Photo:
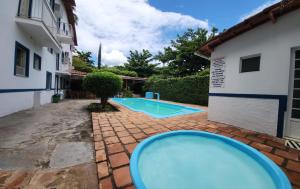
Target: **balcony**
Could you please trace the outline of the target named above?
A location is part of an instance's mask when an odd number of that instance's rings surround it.
[[[17,24],[28,34],[38,43],[44,47],[52,48],[59,51],[60,47],[60,44],[56,36],[58,29],[57,19],[56,18],[50,5],[47,0],[19,0],[19,6],[17,15],[16,20]]]
[[[61,43],[74,45],[73,34],[73,28],[71,24],[68,24],[63,22],[59,22],[58,24],[58,28],[57,37],[58,39]]]
[[[59,69],[56,72],[57,75],[70,75],[71,73],[71,69],[72,71],[73,67],[72,65],[69,57],[65,57],[59,65]]]

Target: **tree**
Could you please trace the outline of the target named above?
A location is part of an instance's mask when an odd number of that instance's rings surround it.
[[[86,52],[84,51],[80,51],[76,50],[77,56],[78,58],[84,62],[86,62],[89,66],[94,67],[94,61],[92,59],[92,53],[90,51]]]
[[[140,77],[148,77],[155,73],[155,68],[156,68],[158,64],[152,64],[151,62],[153,59],[152,54],[147,50],[143,49],[142,52],[136,51],[138,50],[132,51],[130,51],[130,54],[128,58],[127,56],[127,63],[124,64],[125,69],[129,70],[130,71],[135,71],[138,75]]]
[[[164,48],[164,52],[159,52],[155,58],[164,64],[167,64],[167,68],[164,69],[164,72],[172,75],[173,76],[180,76],[180,77],[194,74],[198,72],[203,70],[209,66],[209,61],[194,54],[202,44],[206,42],[214,36],[215,36],[218,30],[215,28],[213,28],[211,34],[208,34],[208,31],[204,29],[199,28],[195,30],[189,28],[182,36],[178,35],[176,40],[171,40],[171,46]]]
[[[101,99],[101,104],[103,109],[104,109],[107,103],[109,97],[111,97],[115,95],[122,90],[122,79],[117,75],[110,72],[95,72],[87,75],[83,80],[83,88],[88,91],[96,95],[96,97]]]

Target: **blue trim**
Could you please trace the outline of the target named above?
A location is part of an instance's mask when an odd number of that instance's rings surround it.
[[[288,96],[286,95],[277,95],[259,94],[240,94],[222,93],[209,93],[209,96],[213,96],[228,97],[244,98],[248,98],[267,99],[275,99],[279,100],[278,118],[277,123],[277,137],[283,138],[284,120],[284,113],[287,109],[287,100]]]
[[[255,149],[245,144],[233,139],[224,136],[206,132],[200,131],[185,131],[174,131],[168,132],[161,134],[155,135],[144,140],[138,144],[133,153],[130,160],[130,173],[134,184],[137,189],[147,189],[140,175],[139,168],[139,158],[144,149],[149,145],[154,142],[161,139],[178,135],[188,135],[204,137],[208,138],[212,138],[216,140],[220,140],[225,143],[243,152],[252,158],[264,168],[269,174],[273,180],[274,184],[275,184],[277,189],[292,189],[291,185],[287,177],[283,171],[271,160],[261,153]],[[170,156],[171,159],[171,153]]]
[[[23,76],[28,77],[29,77],[29,73],[30,57],[30,50],[26,47],[17,41],[15,41],[15,47],[14,62],[14,75],[17,76],[21,76],[21,77],[24,75],[17,75],[16,70],[17,59],[18,53],[17,48],[19,48],[25,50],[26,54],[26,60],[25,75]]]
[[[34,89],[0,89],[0,93],[11,93],[24,92],[28,92],[39,91],[54,90],[56,89],[37,88]]]
[[[37,55],[39,54],[34,53],[33,66],[34,69],[37,70],[41,71],[41,66],[42,60],[41,56]],[[35,65],[36,58],[39,62],[38,69],[37,69],[34,67]]]

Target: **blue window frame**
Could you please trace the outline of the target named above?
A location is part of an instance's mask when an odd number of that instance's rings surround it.
[[[47,71],[46,74],[46,89],[51,90],[52,86],[52,73]]]
[[[37,70],[41,70],[41,56],[40,56],[35,53],[34,53],[33,68]]]
[[[15,52],[14,69],[14,75],[17,76],[29,77],[29,70],[30,50],[26,47],[20,43],[16,41],[15,44]]]
[[[60,54],[58,52],[56,55],[56,70],[58,71],[59,70],[59,66]]]

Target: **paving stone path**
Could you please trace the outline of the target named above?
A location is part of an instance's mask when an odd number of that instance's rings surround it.
[[[300,189],[300,151],[286,147],[283,140],[269,135],[243,129],[224,124],[213,122],[207,120],[207,113],[199,113],[163,119],[154,119],[142,113],[135,112],[112,102],[120,110],[119,112],[103,113],[92,113],[92,117],[94,140],[95,154],[97,165],[99,184],[99,189],[134,189],[129,170],[129,159],[136,145],[144,139],[155,134],[175,130],[200,130],[219,134],[233,138],[251,146],[262,152],[280,166],[288,176],[292,183],[294,189]]]

